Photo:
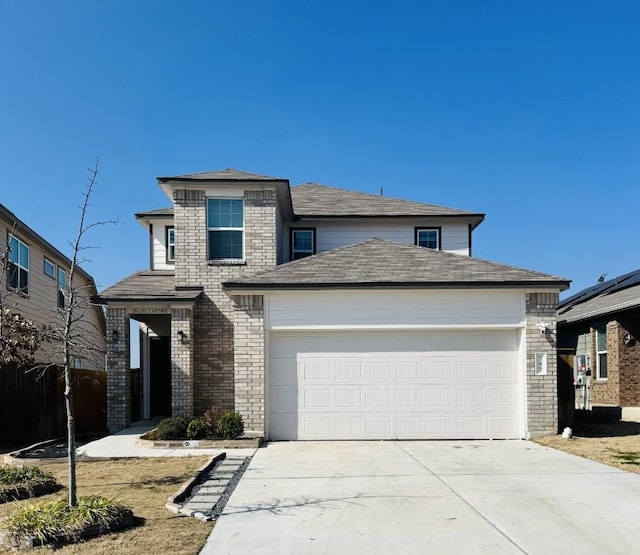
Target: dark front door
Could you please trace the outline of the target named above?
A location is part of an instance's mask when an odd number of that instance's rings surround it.
[[[150,414],[152,418],[158,416],[171,416],[171,358],[170,337],[151,337],[150,342]]]

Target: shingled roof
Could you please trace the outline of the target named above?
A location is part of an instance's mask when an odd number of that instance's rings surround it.
[[[282,181],[288,183],[288,179],[268,176],[243,171],[231,168],[221,170],[182,175],[156,178],[159,182],[178,181]]]
[[[569,280],[559,277],[461,255],[398,243],[378,238],[374,238],[365,242],[323,253],[278,266],[272,269],[243,277],[223,284],[226,289],[235,290],[335,288],[406,287],[516,287],[536,287],[566,289],[569,285]]]
[[[134,214],[136,218],[161,217],[169,217],[173,216],[174,212],[173,207],[166,207],[164,208],[156,209],[139,212]]]
[[[640,269],[584,289],[561,302],[557,312],[558,324],[569,324],[640,307]]]
[[[477,226],[484,219],[484,214],[471,212],[429,204],[398,199],[342,189],[314,183],[307,183],[291,188],[291,195],[295,215],[303,217],[371,217],[454,216],[471,218]]]
[[[110,301],[152,301],[159,302],[182,301],[194,301],[202,292],[202,287],[184,287],[176,288],[174,271],[139,271],[127,277],[101,292],[93,301],[98,304],[106,304]]]

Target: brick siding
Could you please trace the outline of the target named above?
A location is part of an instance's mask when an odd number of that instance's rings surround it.
[[[534,437],[557,432],[558,420],[557,390],[556,321],[555,315],[559,297],[558,293],[526,293],[526,324],[525,335],[526,357],[526,379],[527,433],[529,437]],[[536,375],[535,362],[535,353],[547,353],[547,373],[543,375]],[[550,328],[543,334],[537,326],[540,323],[549,324]]]

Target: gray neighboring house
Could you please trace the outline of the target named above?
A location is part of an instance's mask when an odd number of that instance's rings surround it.
[[[138,272],[100,293],[98,300],[107,307],[109,427],[115,432],[139,417],[201,413],[212,406],[241,412],[247,431],[273,440],[374,439],[526,438],[557,431],[555,314],[559,292],[569,287],[567,279],[472,258],[472,232],[485,219],[483,214],[340,189],[312,183],[290,188],[290,181],[231,169],[157,179],[173,206],[135,214],[149,234],[150,270]],[[129,387],[129,319],[140,322],[143,393],[141,414],[132,415]]]

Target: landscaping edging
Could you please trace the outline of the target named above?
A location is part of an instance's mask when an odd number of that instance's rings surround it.
[[[30,535],[25,537],[19,536],[11,532],[4,531],[0,531],[0,546],[13,550],[29,550],[35,547],[46,546],[57,546],[71,543],[75,543],[110,533],[127,529],[134,526],[134,518],[131,509],[125,509],[122,513],[120,519],[108,525],[95,525],[85,528],[77,530],[72,533],[57,535],[49,540],[44,542],[36,536]]]
[[[0,489],[0,504],[8,502],[41,496],[56,492],[63,488],[62,486],[54,480],[46,480],[46,481],[34,484],[33,486],[19,485],[9,487]]]
[[[174,495],[168,498],[164,507],[175,513],[178,513],[181,507],[181,502],[190,496],[193,489],[199,482],[204,474],[208,473],[214,466],[226,458],[226,453],[221,453],[208,461],[200,468],[196,472]]]
[[[15,466],[38,466],[66,461],[68,457],[65,455],[57,457],[48,457],[36,458],[27,456],[27,453],[41,449],[58,443],[67,441],[66,436],[54,439],[42,441],[4,455],[3,460],[4,464]],[[77,460],[103,460],[112,460],[119,457],[87,457],[77,454]],[[76,441],[85,437],[95,437],[97,434],[83,434],[76,437]],[[82,447],[82,443],[77,446]]]
[[[247,438],[241,438],[232,440],[218,439],[190,440],[152,440],[146,439],[142,436],[135,439],[135,444],[147,448],[176,449],[223,449],[246,448],[259,448],[263,442],[263,437]]]

